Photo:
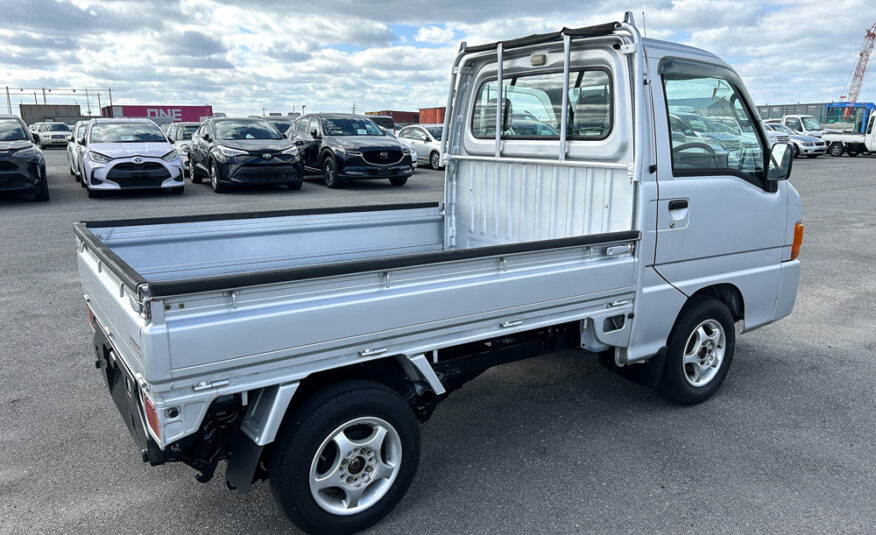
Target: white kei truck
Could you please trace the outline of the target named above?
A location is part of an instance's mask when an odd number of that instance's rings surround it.
[[[845,153],[851,157],[855,157],[862,153],[867,154],[876,152],[876,114],[871,114],[865,129],[863,133],[827,133],[823,134],[822,139],[828,143],[828,153],[835,157],[838,157]]]
[[[793,155],[787,144],[770,145],[743,82],[729,65],[706,51],[641,37],[629,12],[623,21],[530,36],[479,46],[461,46],[451,71],[442,153],[446,184],[444,202],[75,223],[79,272],[94,336],[95,361],[144,461],[157,465],[174,460],[192,466],[207,481],[223,460],[228,487],[242,491],[267,478],[280,507],[297,526],[310,533],[350,533],[375,524],[399,502],[414,477],[420,454],[419,426],[449,394],[490,367],[573,347],[622,376],[654,387],[678,404],[694,404],[709,399],[723,383],[734,355],[737,326],[749,332],[791,313],[800,276],[801,201],[788,179]],[[727,151],[671,132],[670,107],[699,107],[705,101],[711,116],[721,112],[740,124],[740,141]]]

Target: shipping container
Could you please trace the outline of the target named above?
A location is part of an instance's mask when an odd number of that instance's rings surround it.
[[[202,117],[208,117],[213,115],[212,106],[207,105],[201,106],[146,105],[121,105],[119,106],[106,106],[101,109],[101,116],[112,118],[149,118],[159,124],[163,124],[175,122],[199,122]]]
[[[444,122],[445,114],[445,107],[433,107],[431,108],[421,108],[419,111],[420,122],[426,124],[435,124]]]

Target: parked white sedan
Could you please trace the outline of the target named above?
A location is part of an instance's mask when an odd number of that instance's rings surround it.
[[[399,131],[398,136],[399,139],[409,144],[416,150],[419,160],[424,163],[428,163],[431,168],[436,170],[440,168],[440,160],[441,142],[443,130],[443,125],[439,124],[420,124],[405,127]]]

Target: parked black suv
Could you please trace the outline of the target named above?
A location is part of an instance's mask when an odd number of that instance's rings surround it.
[[[393,186],[403,186],[413,172],[410,149],[382,130],[379,126],[366,116],[347,114],[311,114],[299,118],[287,133],[301,152],[305,171],[322,175],[326,185],[331,188],[341,187],[348,179],[388,179]]]
[[[0,192],[33,192],[35,201],[49,201],[49,195],[44,156],[38,145],[40,139],[38,134],[30,132],[24,122],[13,116],[0,116]]]
[[[192,137],[188,159],[192,182],[200,183],[204,177],[208,177],[215,192],[224,192],[232,185],[258,184],[263,185],[282,184],[293,190],[301,189],[303,176],[302,164],[298,148],[273,126],[264,120],[249,118],[212,118],[206,120]]]

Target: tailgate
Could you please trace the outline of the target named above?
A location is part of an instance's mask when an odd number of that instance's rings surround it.
[[[146,375],[146,364],[142,356],[141,343],[141,331],[147,322],[135,308],[139,306],[136,286],[131,286],[137,281],[131,281],[110,263],[99,258],[93,249],[94,245],[78,240],[78,248],[77,261],[79,274],[86,300],[97,321],[103,329],[110,344],[119,353],[117,357],[123,359],[127,367],[135,377]]]

